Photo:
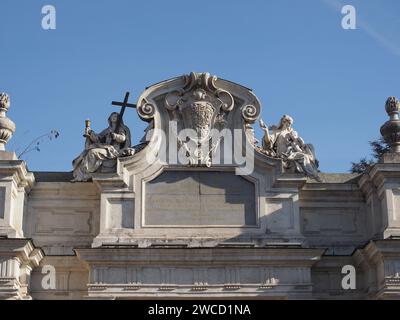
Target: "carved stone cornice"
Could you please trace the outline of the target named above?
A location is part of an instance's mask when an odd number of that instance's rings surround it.
[[[366,173],[362,175],[361,174],[360,180],[359,178],[358,184],[361,190],[366,197],[368,199],[373,193],[376,189],[376,187],[371,180],[370,174]]]
[[[289,266],[299,266],[310,267],[320,260],[325,250],[317,248],[285,247],[286,246],[272,247],[249,248],[231,247],[197,248],[181,248],[159,247],[141,248],[134,246],[122,246],[115,245],[95,248],[76,248],[75,251],[79,259],[90,265],[100,265],[105,262],[107,265],[120,266],[129,264],[136,265],[143,263],[156,265],[159,264],[165,265],[178,263],[181,265],[206,265],[211,264],[215,265],[219,264],[235,266],[239,264],[249,266],[255,266],[259,265],[274,266],[282,265]]]
[[[385,189],[385,186],[393,183],[393,187],[398,187],[400,180],[400,163],[378,163],[373,166],[371,170],[368,174],[372,182],[377,189],[380,196]]]
[[[28,171],[25,161],[21,160],[0,160],[0,176],[3,179],[7,179],[15,181],[17,187],[23,187],[28,194],[34,184],[35,180],[34,174]]]
[[[93,183],[97,186],[101,192],[108,190],[112,190],[115,192],[121,188],[125,188],[129,186],[128,177],[122,174],[123,175],[113,174],[108,174],[94,173],[92,179]]]
[[[2,264],[0,264],[1,273],[0,280],[0,299],[31,299],[26,290],[29,284],[29,276],[34,267],[38,267],[44,255],[43,251],[40,249],[35,247],[30,239],[0,238],[0,257],[2,257]]]
[[[307,181],[307,177],[306,177],[302,174],[292,174],[286,173],[280,175],[275,178],[273,185],[274,188],[292,188],[296,190],[300,189],[305,185]]]
[[[33,267],[37,267],[44,256],[43,250],[35,247],[31,239],[11,238],[0,238],[0,256],[6,256],[15,257],[19,259],[23,264],[28,264]]]

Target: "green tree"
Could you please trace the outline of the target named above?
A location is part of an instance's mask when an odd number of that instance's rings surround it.
[[[361,159],[357,162],[352,162],[350,171],[353,173],[362,173],[366,172],[376,163],[380,160],[384,153],[388,152],[390,149],[389,145],[382,139],[384,138],[380,138],[380,139],[372,141],[369,142],[370,145],[372,150],[372,155],[371,153],[372,158],[368,159],[365,157]]]

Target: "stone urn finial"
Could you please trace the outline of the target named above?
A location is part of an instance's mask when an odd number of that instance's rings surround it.
[[[10,106],[10,100],[9,96],[5,93],[0,93],[0,151],[4,151],[6,143],[8,142],[14,132],[16,127],[13,121],[12,121],[6,116],[6,112],[7,112]]]
[[[400,104],[399,100],[395,97],[389,97],[385,104],[385,108],[390,118],[380,129],[380,131],[385,141],[385,142],[389,144],[391,148],[391,152],[396,153],[400,153],[400,119],[399,115],[400,111]]]

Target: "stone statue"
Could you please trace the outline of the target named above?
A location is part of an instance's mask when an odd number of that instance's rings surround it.
[[[114,170],[115,166],[115,160],[121,156],[129,156],[135,154],[135,149],[131,148],[131,137],[129,128],[125,125],[117,112],[112,112],[108,119],[108,128],[97,134],[92,130],[90,128],[90,123],[87,119],[84,137],[86,138],[85,149],[77,158],[73,160],[73,173],[74,179],[71,181],[87,181],[92,177],[92,173],[99,172],[109,172]]]
[[[293,120],[289,115],[283,115],[278,126],[267,127],[261,118],[260,122],[260,126],[264,132],[261,151],[269,156],[279,158],[284,161],[285,168],[294,172],[301,172],[310,177],[318,181],[321,181],[318,175],[318,160],[316,159],[313,145],[309,144],[305,144],[303,139],[299,137],[296,131],[292,128]]]

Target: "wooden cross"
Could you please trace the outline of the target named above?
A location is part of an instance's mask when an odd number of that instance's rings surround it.
[[[116,132],[118,133],[123,117],[126,107],[135,108],[136,108],[136,104],[132,104],[128,103],[128,101],[130,93],[128,92],[126,92],[125,97],[123,102],[112,101],[112,105],[119,106],[121,106],[121,110],[119,114],[119,118],[116,126],[115,131]]]

